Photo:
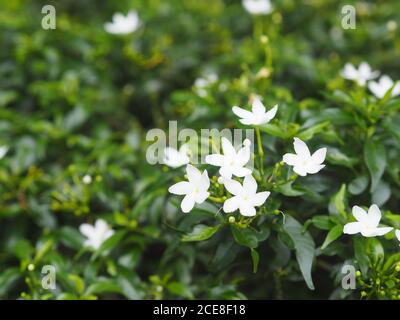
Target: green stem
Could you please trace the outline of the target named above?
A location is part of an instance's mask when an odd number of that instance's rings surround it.
[[[260,161],[260,172],[263,180],[264,174],[264,154],[261,137],[261,133],[259,128],[258,127],[254,130],[256,130],[257,141],[259,157]]]
[[[208,199],[210,199],[212,201],[219,203],[224,203],[224,200],[221,198],[220,198],[209,196]]]

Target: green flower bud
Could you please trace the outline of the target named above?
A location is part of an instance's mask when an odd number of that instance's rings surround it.
[[[229,223],[231,223],[231,224],[236,222],[236,220],[234,216],[230,216],[228,219]]]
[[[367,294],[364,290],[363,292],[362,290],[361,295],[363,297],[367,296]]]
[[[356,276],[359,277],[361,276],[361,272],[360,271],[356,271]]]

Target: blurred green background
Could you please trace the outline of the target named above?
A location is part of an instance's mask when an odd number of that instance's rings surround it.
[[[167,197],[167,189],[176,175],[160,165],[151,167],[146,161],[146,132],[153,127],[168,129],[168,120],[178,120],[179,128],[238,128],[231,106],[245,105],[250,95],[257,93],[263,97],[267,108],[276,103],[280,104],[279,123],[287,138],[266,137],[267,166],[279,161],[284,151],[291,148],[293,134],[323,121],[330,121],[328,126],[316,132],[312,146],[326,143],[335,148],[328,159],[328,169],[317,179],[305,180],[306,198],[280,198],[281,209],[290,212],[302,223],[315,214],[328,214],[329,199],[345,184],[368,171],[363,159],[361,130],[374,130],[385,142],[388,162],[384,176],[389,194],[381,204],[393,213],[399,213],[399,145],[400,135],[399,100],[392,100],[386,112],[374,114],[349,111],[344,115],[339,112],[354,104],[357,88],[339,76],[346,61],[358,65],[362,60],[394,79],[400,79],[400,1],[275,0],[273,13],[254,17],[244,10],[241,1],[221,0],[22,1],[11,0],[0,4],[0,144],[10,149],[0,162],[0,298],[48,299],[109,298],[113,299],[200,298],[212,299],[251,298],[358,298],[357,294],[338,291],[341,262],[354,256],[343,241],[339,249],[321,259],[319,250],[313,273],[316,291],[308,290],[299,273],[292,250],[283,248],[277,232],[260,246],[260,264],[257,273],[253,273],[249,251],[231,241],[232,235],[226,234],[203,243],[180,243],[180,236],[199,221],[214,221],[203,213],[184,216]],[[109,246],[94,254],[82,251],[83,238],[77,227],[84,222],[93,223],[99,216],[108,221],[119,234]],[[116,11],[126,14],[130,10],[137,10],[142,25],[135,32],[125,35],[114,35],[106,32],[103,27]],[[57,290],[42,290],[40,270],[46,263],[57,267]],[[341,26],[343,4],[354,4],[357,14],[357,29],[345,31]],[[55,5],[57,15],[56,30],[42,30],[42,7],[47,4]],[[194,81],[216,73],[218,79],[206,85],[200,95]],[[356,197],[362,204],[369,205],[372,196],[365,187]],[[327,233],[312,229],[314,240],[320,245]],[[87,174],[93,178],[89,185],[81,179]]]

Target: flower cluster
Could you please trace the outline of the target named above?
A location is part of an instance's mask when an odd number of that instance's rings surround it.
[[[373,71],[369,64],[366,62],[362,62],[357,69],[350,63],[345,64],[344,68],[340,74],[346,79],[354,81],[360,86],[364,86],[368,83],[368,88],[377,98],[382,99],[391,88],[391,97],[394,97],[400,94],[400,83],[394,84],[393,80],[387,75],[382,75],[378,81],[371,81],[378,77],[380,73],[379,71]]]
[[[262,206],[270,195],[269,191],[257,192],[258,186],[252,170],[247,166],[251,157],[251,140],[245,139],[239,149],[235,148],[227,138],[221,137],[222,154],[217,153],[206,156],[205,160],[207,164],[218,167],[220,176],[218,180],[232,196],[224,201],[222,209],[226,213],[231,213],[238,210],[242,216],[251,217],[256,215],[256,207]],[[186,213],[192,210],[196,203],[201,205],[210,195],[209,191],[210,183],[207,170],[201,172],[189,163],[188,150],[187,145],[182,145],[179,151],[172,148],[166,148],[164,152],[164,164],[174,168],[186,165],[187,181],[178,182],[169,188],[170,193],[184,196],[181,205],[182,211]],[[293,167],[294,172],[302,176],[319,172],[324,167],[323,163],[328,149],[322,148],[311,154],[305,142],[296,137],[294,141],[294,147],[296,154],[285,154],[282,161]],[[241,123],[247,125],[260,126],[268,123],[275,117],[278,110],[278,105],[267,111],[260,99],[256,97],[252,104],[252,112],[236,106],[232,108],[233,113],[238,116]],[[237,178],[244,178],[241,183]]]

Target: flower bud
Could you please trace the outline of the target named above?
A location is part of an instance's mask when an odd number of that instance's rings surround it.
[[[229,223],[233,224],[234,222],[235,224],[236,220],[234,216],[230,216],[228,219]]]

